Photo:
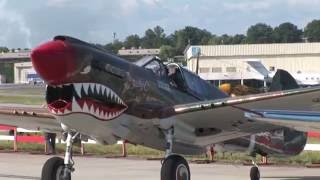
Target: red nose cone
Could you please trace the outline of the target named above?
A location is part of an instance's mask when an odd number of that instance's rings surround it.
[[[63,84],[68,80],[75,70],[75,58],[73,48],[65,42],[61,40],[54,40],[56,41],[51,41],[39,46],[32,51],[31,56],[33,66],[37,72],[48,84],[55,85]]]

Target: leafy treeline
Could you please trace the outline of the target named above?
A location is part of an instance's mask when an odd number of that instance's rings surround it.
[[[119,49],[124,48],[128,49],[133,48],[160,48],[160,56],[165,59],[178,55],[182,55],[184,50],[188,44],[195,45],[216,45],[239,44],[271,43],[291,43],[308,41],[311,42],[320,42],[320,20],[313,20],[312,22],[308,23],[304,30],[300,29],[295,25],[289,22],[283,23],[274,28],[269,25],[262,23],[258,23],[248,28],[247,33],[243,34],[230,35],[224,34],[220,36],[212,34],[211,32],[205,29],[200,29],[196,27],[188,26],[182,29],[174,31],[172,34],[166,35],[163,28],[159,26],[146,30],[142,38],[136,34],[130,35],[122,41],[117,39],[113,42],[105,45],[98,45],[104,48],[115,53],[117,53]],[[0,53],[3,52],[14,51],[4,47],[0,47]]]
[[[11,52],[21,51],[22,49],[21,48],[13,49],[15,48],[11,49],[7,48],[8,47],[0,46],[0,53],[4,53]],[[24,48],[23,50],[25,51],[30,50],[29,48]]]
[[[230,35],[224,34],[220,36],[215,35],[205,29],[200,29],[196,27],[188,26],[182,29],[176,31],[170,35],[166,35],[163,28],[157,25],[155,28],[146,30],[143,38],[136,34],[126,37],[124,41],[115,40],[114,42],[104,45],[105,49],[109,50],[115,53],[122,47],[129,48],[160,48],[160,57],[165,58],[172,57],[176,55],[182,55],[184,50],[188,44],[195,45],[216,45],[239,44],[273,43],[291,43],[308,41],[311,42],[320,42],[320,20],[313,20],[312,22],[308,23],[304,30],[300,29],[295,25],[289,22],[283,23],[274,28],[269,25],[262,23],[258,23],[248,28],[247,33],[243,34]]]
[[[4,47],[0,46],[0,53],[4,52],[5,53],[6,53],[10,51],[7,47]]]

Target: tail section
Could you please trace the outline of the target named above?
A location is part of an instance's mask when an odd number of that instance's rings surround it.
[[[271,83],[269,91],[274,91],[287,90],[292,89],[299,88],[299,86],[296,81],[287,71],[279,69],[274,76]]]

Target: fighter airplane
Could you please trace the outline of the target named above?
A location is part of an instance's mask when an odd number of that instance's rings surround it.
[[[43,44],[33,50],[31,56],[33,66],[42,79],[47,83],[46,94],[47,108],[29,108],[25,106],[14,107],[6,106],[0,107],[0,123],[26,128],[52,132],[63,132],[67,133],[65,158],[55,157],[48,159],[42,169],[41,180],[70,180],[74,169],[72,157],[72,147],[75,140],[84,137],[89,137],[103,144],[111,144],[123,139],[133,143],[165,151],[165,158],[162,163],[161,174],[161,180],[190,180],[190,170],[187,162],[180,154],[200,154],[205,152],[207,147],[214,144],[227,150],[247,151],[253,155],[257,153],[265,155],[295,155],[302,151],[306,142],[306,130],[313,129],[319,130],[320,113],[318,113],[320,105],[320,87],[298,88],[292,77],[282,70],[276,75],[268,93],[236,97],[230,97],[195,74],[174,63],[164,65],[157,57],[145,57],[135,63],[129,62],[88,43],[66,36],[56,36],[53,40]],[[260,176],[259,170],[254,160],[254,164],[249,175],[252,180],[258,180]]]

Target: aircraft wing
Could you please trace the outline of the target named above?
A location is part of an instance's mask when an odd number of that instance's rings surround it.
[[[60,132],[63,130],[62,129],[59,122],[48,112],[46,108],[38,106],[23,105],[13,104],[14,105],[6,104],[1,104],[0,107],[0,124],[3,125],[14,126],[32,130],[39,130],[49,132]]]
[[[254,109],[271,109],[297,111],[304,111],[306,115],[308,111],[320,111],[320,87],[311,87],[309,88],[302,88],[290,90],[272,92],[260,94],[228,98],[201,102],[174,106],[172,112],[175,118],[175,131],[177,134],[181,133],[181,141],[199,145],[207,145],[224,141],[252,134],[274,129],[279,129],[279,126],[288,126],[278,121],[271,122],[264,119],[257,119],[257,117],[263,117],[263,113]],[[190,131],[189,136],[186,135],[185,131]],[[301,113],[300,119],[304,118]],[[312,114],[317,116],[317,113]]]

